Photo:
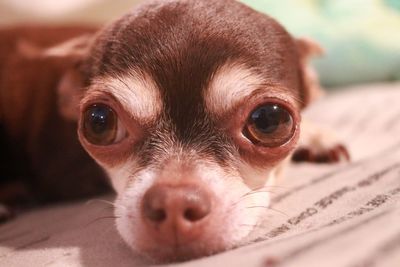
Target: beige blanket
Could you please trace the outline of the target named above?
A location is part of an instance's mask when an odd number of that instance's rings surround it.
[[[316,165],[304,164],[293,166],[287,171],[287,177],[275,191],[274,203],[264,224],[259,226],[259,230],[262,234],[258,242],[210,257],[182,264],[179,266],[291,266],[295,267],[330,266],[362,267],[377,266],[400,267],[400,84],[370,86],[366,88],[357,88],[332,95],[316,104],[307,112],[306,116],[321,124],[334,129],[343,139],[350,149],[353,159],[353,163],[337,165]],[[7,224],[0,227],[0,266],[145,266],[145,262],[131,253],[116,233],[113,223],[111,205],[96,200],[48,208],[30,212]]]

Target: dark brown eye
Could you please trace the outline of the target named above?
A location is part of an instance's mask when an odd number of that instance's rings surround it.
[[[278,104],[266,104],[259,107],[252,111],[244,128],[243,134],[251,141],[255,144],[268,147],[276,147],[284,144],[293,136],[295,124],[291,115],[287,109]]]
[[[91,143],[95,145],[109,145],[120,141],[126,134],[125,130],[120,124],[117,116],[113,109],[103,104],[94,104],[87,108],[83,115],[83,133],[86,139]]]

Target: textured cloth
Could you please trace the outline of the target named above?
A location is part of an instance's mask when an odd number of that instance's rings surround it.
[[[179,266],[275,266],[285,267],[314,266],[355,267],[380,266],[395,267],[400,266],[400,198],[400,84],[370,86],[338,93],[318,102],[306,112],[306,116],[318,123],[328,126],[336,131],[350,149],[353,159],[351,163],[332,165],[299,164],[291,166],[285,177],[274,190],[273,205],[263,224],[259,226],[260,236],[258,242],[213,256],[181,264]],[[15,220],[0,227],[0,266],[144,266],[145,262],[131,253],[116,232],[112,218],[103,218],[112,215],[111,205],[93,200],[88,202],[51,207],[26,213]]]

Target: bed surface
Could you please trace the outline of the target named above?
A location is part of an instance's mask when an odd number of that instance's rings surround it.
[[[349,148],[353,158],[352,163],[335,165],[320,165],[300,164],[293,166],[287,171],[286,178],[280,182],[281,188],[274,192],[273,207],[261,228],[262,234],[258,242],[213,256],[181,264],[178,266],[296,266],[347,266],[351,267],[384,266],[393,267],[400,266],[400,83],[383,85],[369,85],[335,93],[318,102],[304,114],[315,122],[332,127]],[[111,206],[98,200],[92,200],[51,207],[29,212],[0,227],[0,266],[146,266],[146,262],[130,252],[116,232],[112,218],[104,218],[113,214]],[[112,200],[113,196],[98,197],[98,199]]]

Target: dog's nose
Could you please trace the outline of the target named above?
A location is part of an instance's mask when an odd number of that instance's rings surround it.
[[[143,200],[142,212],[144,217],[150,222],[159,226],[170,225],[166,227],[173,227],[176,231],[180,231],[183,228],[191,228],[196,223],[204,220],[211,211],[212,204],[210,198],[210,194],[201,186],[194,184],[175,185],[163,184],[158,184],[151,187],[144,195]]]

